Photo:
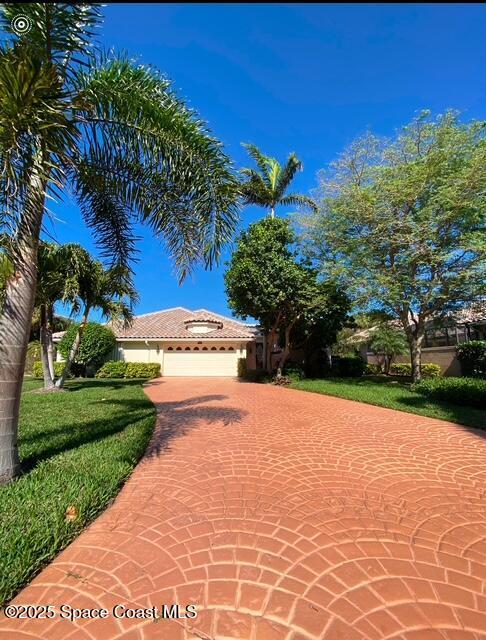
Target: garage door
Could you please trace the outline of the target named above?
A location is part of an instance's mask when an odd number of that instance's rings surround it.
[[[163,376],[230,376],[232,377],[237,375],[237,355],[235,351],[194,351],[165,351],[163,363]]]

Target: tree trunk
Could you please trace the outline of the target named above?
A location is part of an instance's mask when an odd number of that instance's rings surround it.
[[[415,316],[410,310],[404,310],[401,316],[402,322],[409,345],[411,361],[412,382],[414,383],[421,380],[421,351],[425,333],[425,329],[424,318],[419,315]]]
[[[421,341],[417,340],[417,338],[413,337],[410,344],[411,365],[412,375],[412,382],[419,382],[421,379]]]
[[[48,343],[49,339],[48,336],[49,330],[48,325],[46,305],[41,303],[40,308],[40,328],[41,358],[44,382],[44,388],[47,390],[54,388],[54,380],[51,369],[49,365]]]
[[[48,326],[47,339],[47,356],[49,369],[51,377],[54,382],[55,378],[54,355],[53,333],[54,321],[53,304],[49,304],[47,311]]]
[[[276,378],[279,379],[282,377],[283,370],[286,362],[290,353],[291,344],[290,341],[290,332],[293,325],[285,328],[285,333],[284,331],[285,338],[285,342],[284,349],[280,358],[277,369]]]
[[[87,323],[90,309],[86,307],[82,320],[80,324],[70,351],[60,378],[56,381],[55,386],[58,389],[63,387],[70,372],[72,364],[77,354],[84,330]]]
[[[42,170],[48,160],[43,152],[36,161],[30,177],[29,191],[19,224],[13,260],[14,272],[7,282],[3,307],[0,316],[0,484],[7,482],[17,475],[20,470],[17,441],[19,412],[25,363],[35,298],[37,275],[37,258],[39,238],[44,208],[47,179]]]
[[[266,337],[267,342],[266,353],[266,357],[265,368],[268,374],[272,374],[272,355],[275,332],[274,334],[273,328]]]

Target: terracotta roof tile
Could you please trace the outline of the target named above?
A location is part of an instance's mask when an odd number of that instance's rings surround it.
[[[181,307],[135,316],[131,326],[127,328],[114,324],[110,325],[118,339],[147,339],[151,338],[168,339],[172,338],[179,339],[183,338],[200,340],[204,338],[245,338],[250,339],[258,335],[258,331],[255,327],[233,319],[201,309],[196,311],[191,311]],[[209,321],[217,322],[219,326],[212,331],[202,334],[195,334],[186,329],[186,321]]]

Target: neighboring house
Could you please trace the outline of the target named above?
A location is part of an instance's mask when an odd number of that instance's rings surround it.
[[[442,374],[450,376],[461,376],[460,362],[456,356],[456,345],[474,340],[486,340],[486,303],[480,302],[443,317],[432,320],[427,323],[422,352],[422,362],[441,365]],[[376,363],[377,359],[366,343],[374,328],[375,327],[358,332],[352,336],[352,342],[363,344],[361,352],[368,363]],[[409,354],[396,357],[395,362],[409,362]],[[397,321],[391,321],[397,327]]]
[[[238,359],[242,358],[246,360],[248,369],[254,369],[261,364],[262,339],[256,326],[247,324],[203,309],[193,311],[180,307],[135,316],[130,327],[124,328],[115,324],[110,325],[115,334],[117,343],[112,359],[133,362],[160,362],[162,376],[236,376]],[[54,340],[58,341],[63,333],[54,335]]]

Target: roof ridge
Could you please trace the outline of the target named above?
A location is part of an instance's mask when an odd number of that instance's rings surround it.
[[[134,318],[146,317],[147,316],[152,315],[169,312],[172,311],[179,309],[190,312],[190,310],[184,307],[178,306],[174,307],[160,310],[146,313],[142,314],[135,315]]]
[[[194,313],[197,313],[204,312],[209,314],[226,320],[230,320],[230,321],[235,323],[247,327],[253,325],[248,325],[248,324],[228,316],[225,316],[216,312],[212,312],[206,309],[202,308],[201,309],[195,310]]]

